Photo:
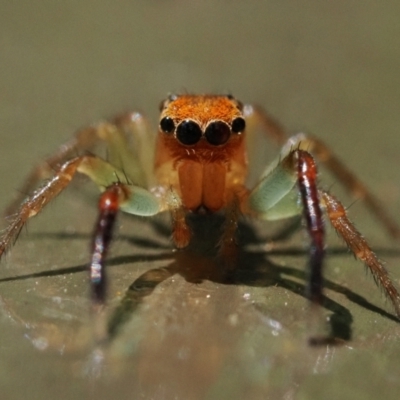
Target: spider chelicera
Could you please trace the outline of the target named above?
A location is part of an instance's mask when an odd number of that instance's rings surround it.
[[[175,245],[180,249],[188,246],[192,233],[186,221],[187,213],[224,213],[226,217],[219,243],[218,256],[224,264],[234,262],[237,247],[235,236],[239,215],[243,214],[267,220],[273,220],[302,215],[310,238],[308,297],[312,304],[320,305],[322,301],[323,267],[325,240],[323,213],[357,258],[364,262],[400,317],[400,296],[382,263],[372,251],[366,241],[349,220],[345,208],[335,197],[317,186],[317,168],[312,154],[329,168],[349,191],[361,197],[393,236],[400,237],[400,231],[387,215],[374,197],[365,187],[332,153],[325,145],[316,138],[303,134],[287,137],[280,125],[259,108],[242,104],[230,95],[172,95],[161,103],[159,127],[154,150],[154,138],[145,119],[137,112],[122,115],[111,122],[103,122],[77,132],[73,139],[59,148],[57,152],[33,169],[20,193],[33,193],[20,204],[23,198],[16,199],[7,210],[11,220],[0,242],[0,257],[14,242],[27,220],[37,214],[68,185],[77,172],[88,176],[100,189],[99,216],[95,227],[89,268],[93,310],[102,309],[106,299],[105,260],[111,239],[115,220],[119,211],[145,217],[168,211],[172,218],[172,234]],[[247,189],[245,181],[248,170],[247,143],[257,124],[282,147],[279,157],[264,170],[255,187]],[[106,159],[89,152],[99,142],[104,143],[107,149]],[[34,190],[38,181],[48,178],[38,189]]]

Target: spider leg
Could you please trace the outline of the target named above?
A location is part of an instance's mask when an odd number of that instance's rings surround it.
[[[327,167],[337,178],[343,185],[355,198],[363,200],[369,209],[378,219],[388,232],[394,238],[400,238],[400,228],[394,221],[385,211],[385,209],[380,202],[370,191],[363,182],[362,182],[333,154],[329,147],[317,138],[300,133],[290,138],[288,142],[292,146],[299,146],[299,148],[309,151],[312,154],[320,161],[324,163]]]
[[[104,305],[106,298],[106,288],[107,282],[104,261],[106,258],[111,240],[114,226],[121,200],[125,197],[123,186],[119,183],[115,183],[110,186],[101,194],[98,206],[99,210],[98,218],[95,226],[92,244],[92,254],[89,271],[90,276],[92,300],[94,308],[100,308]]]
[[[339,234],[344,240],[357,259],[363,261],[370,271],[377,285],[381,287],[386,296],[392,303],[398,317],[400,318],[400,295],[389,276],[389,275],[382,262],[377,257],[371,249],[363,236],[357,230],[348,218],[346,211],[342,204],[333,196],[325,191],[320,191],[320,195],[331,223]]]
[[[297,169],[298,183],[304,218],[306,222],[307,230],[311,239],[309,267],[310,271],[309,280],[309,291],[308,295],[312,303],[317,304],[322,304],[323,273],[322,275],[323,265],[323,261],[325,253],[324,247],[325,243],[325,234],[323,218],[318,189],[317,188],[317,169],[314,161],[311,155],[305,151],[297,150],[293,153],[293,160]]]
[[[107,162],[98,157],[89,155],[85,155],[66,161],[49,181],[35,191],[32,195],[27,198],[15,215],[6,229],[4,234],[0,240],[0,257],[16,240],[20,231],[28,219],[36,215],[70,183],[76,172],[84,173],[97,184],[101,191],[105,190],[111,185],[115,183],[124,183],[125,201],[121,202],[121,209],[126,212],[137,215],[146,216],[153,215],[161,211],[162,206],[158,198],[148,191],[138,186],[134,185],[128,180],[123,172]]]
[[[186,212],[182,205],[182,201],[176,193],[171,190],[169,193],[168,204],[170,211],[172,223],[172,235],[174,243],[178,249],[182,249],[188,245],[190,241],[192,233],[186,221]]]
[[[307,296],[313,304],[322,304],[322,276],[324,253],[324,229],[322,211],[316,182],[317,178],[316,167],[311,155],[305,151],[296,149],[292,151],[277,164],[267,168],[259,183],[249,194],[243,211],[268,220],[280,219],[303,213],[311,241],[309,265],[309,283]]]
[[[70,158],[77,147],[77,142],[81,142],[82,148],[90,147],[88,142],[86,142],[88,138],[86,134],[87,130],[77,132],[74,138],[60,146],[56,152],[38,164],[34,166],[26,177],[23,183],[16,192],[13,199],[7,206],[4,211],[4,215],[7,217],[13,214],[17,211],[19,206],[28,195],[30,193],[34,190],[40,180],[48,179],[54,172],[58,165],[63,163],[66,159]]]
[[[95,156],[87,155],[66,161],[51,179],[33,193],[22,205],[9,225],[0,241],[0,257],[15,241],[19,233],[29,218],[36,215],[70,183],[75,174],[79,172],[89,176],[99,187],[102,192],[99,202],[99,215],[94,229],[89,270],[91,289],[92,306],[95,316],[94,325],[96,337],[99,343],[108,337],[105,331],[104,313],[102,313],[106,299],[107,281],[105,266],[105,261],[111,240],[114,225],[119,209],[128,213],[143,216],[155,215],[163,209],[162,201],[150,192],[138,186],[131,184],[124,173],[102,159]]]
[[[287,141],[288,137],[287,133],[284,127],[275,119],[270,115],[262,108],[256,105],[245,104],[243,108],[243,113],[246,119],[246,129],[252,131],[256,130],[256,126],[260,126],[266,134],[270,137],[279,145],[283,145]]]
[[[125,133],[125,136],[128,140],[131,139],[132,143],[130,147],[134,148],[137,159],[145,177],[147,183],[146,188],[155,185],[154,176],[154,158],[155,138],[154,131],[149,124],[147,119],[138,111],[121,114],[115,117],[113,121],[115,125],[121,132]],[[119,154],[117,153],[117,159]]]
[[[322,300],[322,287],[324,251],[324,228],[322,212],[325,208],[329,219],[337,232],[345,241],[356,257],[365,263],[371,272],[378,286],[380,286],[393,305],[397,315],[400,317],[400,295],[390,278],[382,263],[372,251],[366,241],[349,220],[342,204],[326,191],[318,190],[317,183],[317,169],[313,157],[305,150],[297,149],[292,151],[278,163],[266,169],[267,173],[264,173],[259,184],[252,190],[242,206],[244,211],[268,220],[282,218],[302,213],[306,222],[307,228],[311,241],[311,245],[309,265],[309,281],[308,296],[313,304],[320,304]],[[299,204],[299,194],[301,202]]]
[[[42,186],[35,190],[32,195],[27,198],[22,204],[17,212],[13,216],[11,221],[5,230],[0,242],[0,257],[16,240],[23,226],[24,226],[28,219],[34,216],[38,213],[69,184],[76,171],[80,159],[72,159],[72,160],[65,162],[52,179],[48,181]]]
[[[261,127],[266,134],[270,137],[278,144],[283,146],[281,154],[286,155],[292,148],[300,148],[309,152],[315,156],[319,162],[323,163],[337,178],[343,185],[355,198],[363,200],[369,209],[377,218],[393,238],[400,238],[400,228],[386,212],[380,201],[374,196],[362,181],[341,162],[327,145],[312,135],[302,133],[289,137],[282,126],[261,108],[256,106],[249,105],[245,105],[243,111],[248,122],[248,130],[254,129],[257,125]]]
[[[149,149],[153,149],[153,136],[145,119],[139,112],[132,112],[117,117],[111,123],[106,121],[78,130],[72,139],[60,146],[55,153],[34,167],[28,175],[12,201],[5,210],[5,216],[13,215],[21,203],[34,189],[41,180],[50,178],[61,165],[78,154],[90,151],[98,144],[103,142],[106,147],[108,160],[111,164],[120,169],[134,182],[145,187],[151,177],[151,167],[152,157],[149,153]]]

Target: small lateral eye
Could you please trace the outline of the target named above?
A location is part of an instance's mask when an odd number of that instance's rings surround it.
[[[180,142],[185,145],[193,145],[197,143],[201,139],[202,133],[201,129],[197,123],[193,121],[189,120],[184,120],[177,126],[176,136],[179,141]]]
[[[232,130],[234,133],[238,133],[243,131],[244,130],[246,125],[245,121],[242,117],[238,117],[234,119],[232,123]]]
[[[208,125],[205,132],[205,136],[208,142],[213,145],[221,145],[226,143],[230,137],[231,131],[229,127],[226,123],[219,121],[215,121],[217,122],[213,122]]]
[[[160,122],[160,126],[161,130],[165,133],[171,133],[174,131],[175,127],[175,125],[173,119],[169,117],[163,117]]]

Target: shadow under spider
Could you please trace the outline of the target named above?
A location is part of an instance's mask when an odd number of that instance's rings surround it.
[[[174,260],[166,266],[147,271],[135,280],[130,286],[109,320],[108,327],[109,337],[111,341],[140,305],[145,297],[150,295],[159,284],[175,275],[181,275],[187,282],[200,283],[205,280],[221,284],[260,287],[279,286],[305,298],[306,291],[307,273],[296,268],[277,265],[267,257],[277,253],[307,255],[307,251],[303,249],[299,250],[289,249],[268,252],[262,251],[252,251],[246,248],[250,245],[257,244],[265,244],[266,240],[258,238],[251,226],[243,222],[239,224],[240,239],[239,244],[239,253],[234,266],[228,266],[218,257],[215,246],[218,241],[223,223],[222,217],[218,215],[214,216],[191,216],[190,223],[195,234],[188,248],[174,253]],[[351,327],[353,320],[351,313],[342,305],[324,295],[322,306],[332,312],[329,322],[330,326],[330,331],[327,338],[323,338],[320,344],[331,343],[338,343],[350,340],[352,336],[352,331]],[[351,301],[371,311],[398,322],[395,316],[372,304],[365,298],[348,289],[328,280],[324,280],[324,287],[344,295]],[[289,224],[276,236],[281,240],[290,236],[300,226],[298,218]],[[347,249],[343,248],[338,251],[342,254],[348,254]],[[304,284],[296,282],[299,278]],[[313,344],[319,344],[317,339]]]
[[[294,219],[272,238],[261,238],[257,236],[254,229],[246,222],[239,222],[239,253],[234,266],[228,266],[217,257],[215,244],[219,239],[224,220],[222,215],[203,216],[193,215],[188,219],[194,233],[191,243],[187,249],[171,253],[171,247],[166,245],[166,241],[118,235],[119,240],[125,240],[143,248],[155,248],[167,251],[163,254],[122,256],[110,258],[107,262],[107,267],[147,260],[173,260],[168,265],[147,271],[135,280],[129,287],[108,321],[108,333],[110,342],[114,338],[147,296],[151,295],[157,286],[174,275],[181,275],[187,282],[199,283],[205,280],[221,284],[260,287],[278,286],[306,298],[307,272],[296,268],[277,265],[267,258],[272,255],[307,255],[307,249],[300,248],[275,249],[271,251],[248,249],[253,245],[262,245],[272,241],[281,241],[292,235],[300,226],[299,219]],[[348,309],[324,295],[322,306],[331,312],[329,336],[321,343],[338,343],[350,340],[352,336],[352,316]],[[342,294],[354,303],[393,321],[399,321],[395,316],[372,304],[367,299],[340,285],[325,279],[323,287]],[[39,277],[62,275],[68,273],[80,272],[87,269],[87,264],[50,271],[44,271],[27,275],[0,279],[0,283]],[[170,230],[165,225],[156,220],[152,220],[152,226],[156,232],[155,237],[161,238],[170,236]],[[53,238],[64,239],[88,237],[88,235],[62,234],[36,234],[31,236],[40,237],[49,236]],[[327,254],[348,254],[347,248],[328,249]],[[399,251],[382,250],[382,252],[399,255]],[[297,280],[305,282],[300,284]]]

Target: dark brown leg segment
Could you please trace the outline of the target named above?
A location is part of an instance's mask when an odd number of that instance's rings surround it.
[[[308,232],[311,240],[309,268],[309,281],[308,296],[312,303],[317,304],[321,304],[322,300],[323,274],[324,244],[324,238],[325,236],[323,218],[317,186],[317,171],[315,163],[311,155],[303,150],[297,150],[292,153],[297,166],[298,183],[303,209],[303,213],[306,223]]]
[[[321,192],[322,200],[326,207],[328,216],[332,224],[338,233],[344,240],[350,249],[358,259],[364,262],[372,274],[377,285],[382,288],[385,294],[393,304],[396,314],[400,319],[400,295],[390,278],[387,271],[384,267],[382,263],[373,252],[364,238],[349,220],[345,209],[341,203],[333,196],[326,192]]]
[[[400,228],[386,212],[379,200],[371,193],[364,183],[359,180],[356,175],[349,170],[335,155],[327,145],[312,135],[305,134],[303,139],[301,140],[300,147],[314,155],[319,162],[324,163],[327,167],[353,196],[358,199],[362,199],[370,210],[379,220],[388,232],[394,238],[400,238]],[[244,113],[249,120],[249,124],[255,123],[261,125],[268,136],[278,144],[281,145],[285,144],[289,138],[284,128],[273,118],[260,107],[254,106],[246,105],[244,109]]]
[[[325,144],[316,138],[307,136],[306,142],[307,150],[316,156],[318,160],[326,164],[326,165],[345,187],[355,198],[362,199],[370,210],[381,222],[391,236],[395,238],[400,238],[400,230],[397,224],[395,224],[392,218],[386,213],[384,208],[380,202],[356,176],[339,160]]]
[[[112,236],[114,226],[121,200],[125,199],[125,194],[121,184],[115,183],[106,189],[102,194],[99,201],[99,215],[95,227],[92,245],[92,254],[89,272],[90,273],[91,289],[93,304],[95,308],[101,307],[105,304],[106,296],[107,282],[105,270],[105,262]]]

